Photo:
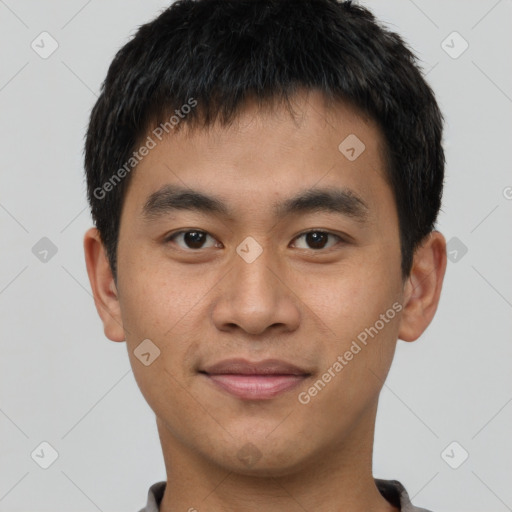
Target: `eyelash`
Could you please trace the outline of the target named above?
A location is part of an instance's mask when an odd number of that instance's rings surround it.
[[[334,237],[338,239],[338,243],[337,243],[330,247],[317,249],[308,249],[314,252],[326,251],[333,248],[340,243],[345,243],[346,241],[343,237],[332,232],[318,229],[312,229],[299,234],[293,239],[296,240],[307,235],[311,233],[317,233]],[[165,238],[164,242],[167,243],[171,242],[180,235],[190,233],[198,233],[205,234],[209,236],[215,240],[214,237],[207,232],[202,230],[197,229],[189,229],[187,230],[183,230],[173,233]],[[187,248],[183,250],[194,252],[199,252],[202,248],[196,249]]]

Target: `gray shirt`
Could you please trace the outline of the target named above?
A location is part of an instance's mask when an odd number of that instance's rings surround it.
[[[398,480],[392,480],[374,479],[378,489],[384,498],[393,505],[399,508],[401,512],[432,512],[426,509],[415,507],[411,502],[408,494],[403,485]],[[166,482],[162,481],[154,484],[149,488],[147,503],[139,512],[159,512],[159,507],[165,490]]]

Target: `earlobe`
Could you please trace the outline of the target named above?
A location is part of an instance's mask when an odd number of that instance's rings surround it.
[[[426,329],[433,319],[438,306],[447,263],[446,250],[446,242],[444,236],[439,231],[433,231],[425,239],[415,252],[413,264],[410,275],[406,282],[404,289],[404,295],[403,310],[398,337],[405,341],[415,341]]]
[[[105,336],[111,340],[116,342],[125,341],[125,335],[122,320],[117,288],[112,273],[105,249],[100,236],[99,231],[95,228],[90,228],[86,233],[84,237],[84,251],[87,270],[92,291],[97,311],[103,323]]]

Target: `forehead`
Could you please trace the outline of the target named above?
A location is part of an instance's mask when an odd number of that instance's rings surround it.
[[[152,138],[154,145],[134,170],[125,199],[127,209],[138,215],[142,215],[144,206],[153,194],[166,185],[171,184],[212,194],[241,209],[258,211],[279,199],[289,198],[301,190],[317,187],[341,186],[371,204],[379,194],[390,193],[385,172],[384,146],[382,134],[374,122],[364,117],[355,108],[340,102],[328,106],[322,94],[311,92],[298,94],[292,101],[293,117],[284,105],[260,106],[248,100],[231,124],[223,127],[219,122],[206,128],[189,127],[185,121],[178,131],[164,135],[160,141],[150,130],[146,136]]]

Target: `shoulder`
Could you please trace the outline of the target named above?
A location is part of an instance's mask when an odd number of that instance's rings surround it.
[[[392,480],[374,479],[378,489],[382,496],[388,500],[392,504],[397,507],[399,507],[401,512],[432,512],[432,511],[414,506],[411,502],[409,495],[402,483],[396,480]]]
[[[147,496],[147,504],[138,512],[159,512],[159,508],[165,489],[166,485],[166,481],[157,482],[150,486]]]

